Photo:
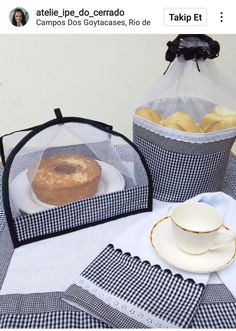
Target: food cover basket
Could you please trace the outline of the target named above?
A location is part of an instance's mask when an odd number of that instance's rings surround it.
[[[4,211],[7,220],[13,243],[15,247],[28,243],[73,231],[78,229],[140,212],[152,210],[152,186],[148,168],[143,157],[135,145],[120,133],[113,131],[111,126],[96,121],[73,117],[63,117],[59,109],[55,109],[56,118],[39,126],[5,135],[1,139],[1,156],[4,167],[2,185]]]
[[[134,112],[133,135],[134,142],[146,159],[152,176],[153,184],[153,197],[163,201],[180,202],[204,192],[211,192],[220,190],[227,166],[231,148],[235,140],[236,132],[236,86],[229,81],[221,72],[213,59],[219,55],[220,47],[219,43],[206,35],[180,35],[173,41],[168,43],[168,48],[165,59],[171,62],[166,71],[147,96]],[[163,121],[177,113],[182,116],[191,116],[193,123],[199,126],[206,115],[212,112],[217,112],[233,121],[231,126],[223,128],[219,126],[220,121],[216,123],[219,129],[213,131],[212,127],[206,132],[191,132],[187,130],[181,130],[175,127],[176,123],[172,119],[171,125],[162,125]],[[140,115],[141,109],[146,117]],[[147,118],[147,111],[151,112]]]

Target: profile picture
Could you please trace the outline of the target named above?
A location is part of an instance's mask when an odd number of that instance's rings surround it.
[[[16,7],[18,8],[13,9],[10,13],[9,17],[12,24],[17,27],[21,27],[25,25],[28,21],[29,17],[28,13],[25,9],[21,7]]]

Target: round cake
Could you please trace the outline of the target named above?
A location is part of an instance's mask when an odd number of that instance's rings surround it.
[[[77,154],[75,155],[67,155],[55,156],[41,160],[40,164],[34,179],[32,182],[32,187],[36,196],[40,201],[50,205],[58,206],[93,196],[96,192],[101,174],[101,168],[97,161],[88,157]],[[28,174],[28,178],[32,177],[29,169]]]

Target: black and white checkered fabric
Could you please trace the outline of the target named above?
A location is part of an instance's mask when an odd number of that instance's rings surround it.
[[[2,200],[2,180],[1,182],[3,168],[4,167],[0,166],[0,289],[2,285],[9,265],[14,249],[10,234],[3,209]]]
[[[96,328],[106,328],[105,324],[85,313],[77,310],[78,311],[55,311],[47,313],[33,314],[26,314],[20,315],[18,314],[0,315],[0,328],[48,328],[46,329],[54,328],[58,329],[61,328],[65,329],[66,328],[87,328],[91,329]]]
[[[224,284],[211,284],[206,286],[205,290],[201,298],[200,304],[191,324],[191,328],[210,328],[214,329],[223,328],[236,328],[236,300],[226,287]]]
[[[12,242],[9,230],[6,221],[2,227],[1,226],[0,233],[0,289],[2,285],[11,259],[11,258],[14,251],[14,247]]]
[[[236,197],[236,157],[233,156],[229,158],[229,160],[227,170],[225,176],[225,181],[231,190],[233,194],[234,200]]]
[[[88,199],[75,202],[65,206],[61,206],[41,212],[33,214],[25,215],[16,219],[14,224],[19,242],[23,242],[33,238],[41,238],[48,235],[59,233],[65,231],[79,229],[79,228],[105,221],[112,218],[114,219],[126,214],[137,212],[140,210],[148,208],[148,186],[139,187],[137,186],[132,188],[110,193],[105,195],[97,196]]]
[[[231,302],[229,303],[236,302],[236,300],[232,294],[227,288],[224,284],[210,284],[206,285],[205,289],[201,298],[200,304],[218,303]]]
[[[184,280],[181,275],[173,275],[170,270],[163,270],[157,265],[152,266],[146,261],[142,262],[139,258],[130,256],[130,254],[123,254],[120,249],[116,249],[110,244],[83,272],[81,277],[88,280],[103,290],[125,301],[162,320],[177,326],[178,327],[188,327],[194,314],[204,288],[204,284],[196,284],[192,279]],[[113,326],[119,328],[119,324]],[[71,295],[71,291],[67,294]]]
[[[104,323],[84,312],[66,304],[60,299],[62,294],[59,292],[53,292],[51,293],[46,293],[28,294],[20,295],[20,294],[0,296],[0,328],[107,328],[108,326]]]
[[[99,317],[101,320],[106,321],[109,327],[122,328],[131,329],[129,328],[141,329],[146,328],[145,325],[135,320],[134,318],[130,317],[107,304],[103,302],[103,301],[76,284],[72,284],[63,295],[63,299],[70,303],[76,304],[80,307],[83,307],[84,311],[88,311],[93,315]]]
[[[3,213],[3,209],[4,210],[3,208],[2,195],[2,179],[3,167],[4,166],[0,165],[0,212]],[[1,221],[2,217],[2,216],[0,216],[0,228],[1,230],[1,226],[3,223],[2,219]]]
[[[228,157],[228,151],[224,150],[207,154],[194,155],[175,152],[164,149],[136,135],[134,137],[134,142],[138,147],[144,156],[148,164],[152,176],[153,184],[153,197],[159,200],[178,202],[184,201],[198,194],[205,192],[211,192],[220,190],[221,180],[225,174],[225,170]]]
[[[204,288],[191,281],[184,281],[179,275],[173,276],[169,270],[162,270],[157,266],[152,266],[147,262],[142,262],[136,257],[131,257],[130,254],[125,254],[109,245],[89,266],[83,273],[83,276],[115,296],[121,298],[142,309],[169,321],[174,322],[178,326],[196,328],[236,328],[236,300],[224,285],[208,285]],[[107,328],[112,326],[123,328],[146,328],[143,324],[119,312],[76,285],[72,285],[65,293],[57,292],[50,293],[14,294],[0,296],[0,328]],[[4,280],[10,260],[14,250],[3,211],[0,208],[0,288]],[[72,300],[98,317],[98,319],[62,301],[62,297]],[[195,312],[193,307],[199,304]],[[1,192],[0,194],[0,206],[1,204]]]
[[[223,328],[227,329],[228,328],[236,328],[236,302],[234,303],[226,303],[208,304],[204,304],[200,305],[195,315],[191,325],[192,328],[209,328],[214,329]]]

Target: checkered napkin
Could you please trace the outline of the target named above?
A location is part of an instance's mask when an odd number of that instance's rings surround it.
[[[121,328],[141,328],[148,327],[157,328],[188,327],[194,315],[200,300],[201,295],[209,278],[209,274],[196,274],[183,272],[170,266],[160,259],[152,248],[149,239],[151,227],[158,219],[168,214],[170,209],[164,209],[158,213],[151,213],[145,218],[131,227],[115,241],[107,246],[68,289],[63,296],[64,300],[83,309],[104,321],[112,327]]]
[[[107,246],[66,291],[63,295],[63,300],[77,307],[86,311],[105,322],[111,327],[122,328],[171,328],[175,327],[182,328],[190,327],[203,328],[236,327],[236,302],[233,293],[236,287],[231,280],[236,269],[235,263],[219,273],[220,277],[231,290],[230,293],[224,284],[211,286],[207,285],[209,274],[198,274],[181,271],[167,264],[159,258],[152,248],[148,239],[152,225],[160,218],[170,213],[170,208],[165,208],[157,213],[151,213],[144,219],[128,229],[125,233],[112,243]],[[191,200],[207,202],[218,208],[224,217],[226,225],[231,226],[227,209],[232,214],[232,207],[236,212],[236,202],[228,196],[222,193],[201,194]],[[232,276],[227,278],[228,274]]]

